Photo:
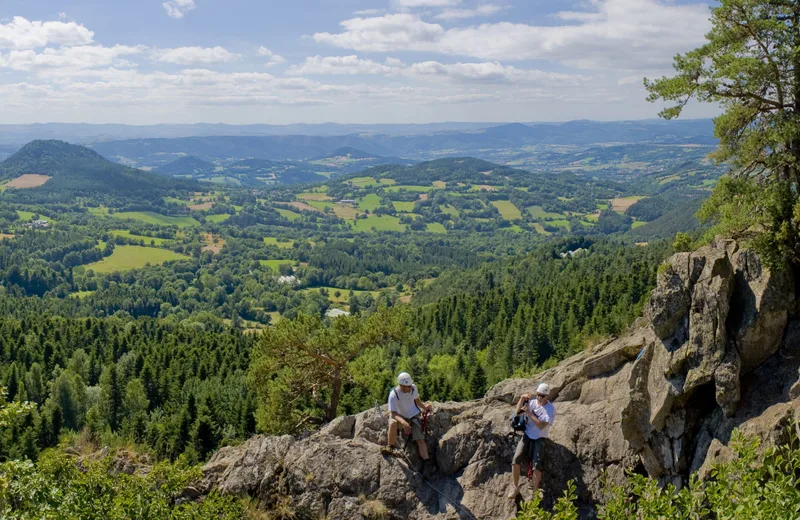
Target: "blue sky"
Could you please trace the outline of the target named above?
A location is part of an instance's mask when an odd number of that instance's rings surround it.
[[[638,119],[655,117],[659,107],[646,103],[641,79],[670,73],[671,57],[700,45],[708,28],[708,3],[701,0],[587,0],[576,2],[529,0],[141,0],[3,0],[0,10],[0,123],[71,122],[144,124],[209,122],[281,124],[303,122],[419,123],[443,121],[538,121]],[[717,113],[714,106],[691,106],[686,116],[705,117]]]

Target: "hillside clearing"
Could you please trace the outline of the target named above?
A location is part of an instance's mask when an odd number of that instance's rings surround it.
[[[426,229],[429,232],[439,234],[446,234],[447,230],[443,224],[439,223],[431,223],[427,224]]]
[[[611,207],[613,211],[624,214],[628,209],[639,201],[647,197],[643,196],[632,196],[630,197],[618,198],[611,200]]]
[[[379,216],[372,215],[365,219],[359,219],[354,222],[353,225],[355,231],[364,232],[372,232],[374,227],[376,231],[389,231],[404,232],[406,229],[405,225],[401,224],[398,218],[387,215]]]
[[[37,174],[24,174],[4,184],[8,188],[25,189],[38,187],[43,185],[52,178],[50,176]]]
[[[85,266],[86,270],[91,269],[98,273],[109,273],[117,271],[124,271],[141,268],[148,264],[155,265],[163,264],[164,262],[176,260],[188,260],[190,257],[169,250],[150,247],[125,245],[123,246],[116,246],[114,252],[108,257],[100,261]]]
[[[262,266],[267,267],[272,270],[276,274],[278,274],[280,265],[285,265],[294,266],[296,265],[294,260],[286,259],[280,259],[276,260],[275,259],[271,260],[259,260],[259,262]]]
[[[491,201],[492,205],[497,208],[503,218],[509,220],[521,219],[522,215],[518,208],[512,204],[509,200],[501,200],[499,201]]]
[[[292,202],[288,204],[302,211],[312,211],[322,213],[323,211],[314,207],[309,205],[309,204],[301,202]]]
[[[301,216],[301,215],[292,211],[284,209],[275,208],[276,211],[282,216],[286,218],[291,221],[298,220]]]
[[[413,212],[415,206],[415,202],[397,201],[391,201],[396,211],[400,212],[404,212],[408,213]]]
[[[292,248],[295,243],[293,240],[282,241],[278,241],[277,237],[264,237],[263,240],[266,245],[272,245],[276,246],[280,248]]]

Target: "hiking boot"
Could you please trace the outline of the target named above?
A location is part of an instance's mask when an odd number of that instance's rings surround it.
[[[512,486],[512,490],[508,494],[507,498],[512,500],[516,498],[519,495],[520,491],[520,486],[518,485],[516,486]]]
[[[388,445],[384,445],[386,446],[382,446],[380,451],[382,455],[389,456],[393,456],[397,455],[395,453],[394,446]]]

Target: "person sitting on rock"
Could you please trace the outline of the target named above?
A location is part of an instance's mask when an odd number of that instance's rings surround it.
[[[422,409],[431,412],[431,404],[424,404],[421,400],[411,377],[408,373],[404,372],[398,376],[398,385],[389,392],[388,405],[390,415],[388,437],[388,444],[382,451],[386,454],[392,454],[397,440],[399,426],[403,426],[406,436],[410,435],[412,439],[417,444],[420,456],[424,464],[430,460],[420,417]]]
[[[532,478],[533,494],[535,495],[541,483],[542,477],[542,468],[544,452],[544,439],[548,438],[550,428],[553,423],[556,413],[553,403],[549,402],[550,386],[546,383],[542,383],[537,387],[536,400],[526,394],[522,395],[517,405],[517,413],[525,413],[527,420],[525,432],[516,449],[512,464],[513,487],[509,497],[511,499],[515,498],[519,492],[520,469],[522,464],[528,462],[533,465],[533,474]]]

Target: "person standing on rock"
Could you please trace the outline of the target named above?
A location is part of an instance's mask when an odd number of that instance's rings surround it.
[[[527,419],[525,432],[516,449],[512,464],[513,488],[508,498],[512,499],[519,493],[521,464],[528,462],[533,465],[533,474],[532,478],[533,494],[535,495],[542,481],[542,468],[544,452],[544,439],[548,438],[550,428],[553,423],[556,413],[555,406],[549,401],[550,387],[547,383],[541,383],[536,390],[536,399],[526,394],[522,395],[517,405],[517,414],[524,413]]]
[[[417,444],[420,457],[425,465],[430,460],[420,417],[422,410],[430,411],[432,406],[422,402],[410,374],[403,372],[398,377],[398,385],[389,392],[388,405],[390,415],[388,437],[388,444],[382,451],[386,454],[392,454],[397,440],[398,428],[403,426],[406,436],[410,435],[412,439]]]

